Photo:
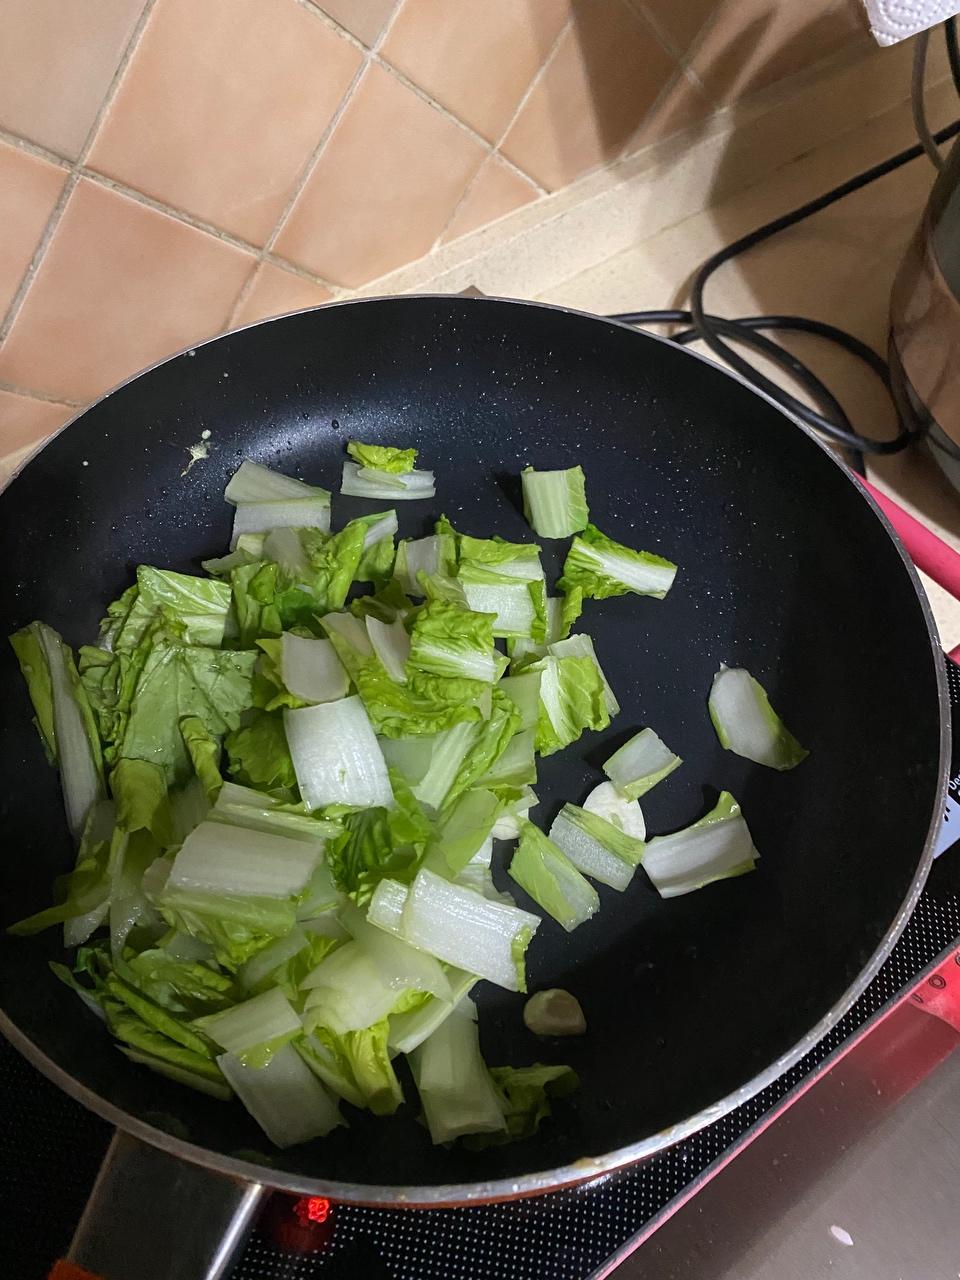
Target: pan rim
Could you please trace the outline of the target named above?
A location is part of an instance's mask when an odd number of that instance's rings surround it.
[[[420,1186],[358,1184],[294,1174],[227,1156],[174,1136],[135,1117],[81,1083],[45,1053],[0,1008],[0,1032],[42,1074],[73,1099],[123,1132],[188,1162],[225,1176],[297,1194],[324,1196],[336,1201],[387,1208],[463,1207],[546,1193],[606,1177],[649,1159],[700,1131],[750,1100],[798,1062],[837,1024],[867,987],[891,953],[919,899],[933,861],[934,847],[942,822],[951,756],[951,711],[947,685],[946,662],[931,607],[916,570],[896,532],[870,493],[813,431],[740,376],[705,355],[685,348],[683,352],[744,386],[805,433],[858,490],[896,550],[912,584],[926,627],[934,666],[940,714],[939,770],[936,801],[917,868],[896,916],[865,966],[823,1017],[773,1063],[732,1092],[676,1124],[604,1155],[584,1157],[566,1165],[502,1179]],[[235,334],[309,312],[375,304],[399,304],[420,300],[531,308],[566,314],[609,326],[655,342],[673,345],[663,336],[640,331],[623,322],[575,308],[527,300],[484,295],[477,297],[446,293],[422,293],[345,299],[265,318],[188,345],[125,378],[75,414],[22,463],[6,488],[37,455],[80,417],[130,383],[164,364]]]

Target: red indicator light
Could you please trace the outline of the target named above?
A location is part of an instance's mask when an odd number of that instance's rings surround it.
[[[311,1224],[322,1224],[326,1222],[331,1212],[331,1202],[325,1197],[303,1197],[295,1203],[294,1211],[301,1225],[305,1227]]]
[[[291,1197],[279,1194],[271,1197],[264,1212],[259,1229],[281,1249],[296,1254],[316,1253],[327,1249],[332,1242],[336,1226],[336,1204],[325,1197],[313,1196]]]

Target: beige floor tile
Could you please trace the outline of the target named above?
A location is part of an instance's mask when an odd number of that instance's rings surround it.
[[[575,6],[574,22],[563,36],[555,54],[506,135],[501,150],[514,163],[551,192],[621,153],[641,130],[653,104],[677,68],[649,27],[619,0],[592,0]]]
[[[383,57],[489,141],[498,140],[571,13],[570,0],[456,0],[405,0],[381,50]]]
[[[312,0],[316,5],[357,38],[370,47],[375,43],[392,12],[403,0]]]
[[[444,227],[469,182],[486,156],[484,149],[451,120],[426,103],[383,68],[370,66],[341,118],[276,243],[276,253],[337,284],[354,288],[426,253]]]
[[[0,390],[0,470],[8,459],[34,448],[76,414],[77,409]]]
[[[334,113],[361,62],[361,53],[310,11],[291,0],[159,0],[94,145],[89,162],[94,169],[258,245],[265,243],[288,201],[298,177]]]
[[[444,233],[441,242],[446,243],[494,221],[517,208],[538,198],[538,191],[514,170],[492,155],[484,164]]]
[[[33,256],[50,215],[66,180],[66,171],[16,147],[0,142],[0,277],[0,318],[4,315],[22,280],[23,275]]]
[[[165,355],[223,329],[235,298],[253,266],[253,257],[225,243],[84,179],[69,199],[65,213],[9,335],[0,350],[0,379],[68,399],[88,399]]]
[[[282,269],[270,263],[264,262],[257,269],[252,288],[232,319],[232,327],[238,327],[268,317],[300,309],[319,305],[330,300],[333,296],[329,290],[299,275]]]
[[[86,138],[144,5],[144,0],[4,0],[0,7],[0,122],[2,126],[71,159],[75,158]]]

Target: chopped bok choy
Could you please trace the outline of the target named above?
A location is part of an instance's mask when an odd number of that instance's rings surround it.
[[[231,552],[238,546],[241,538],[254,534],[264,534],[274,529],[291,528],[314,528],[328,533],[330,527],[330,493],[252,462],[244,461],[228,483],[223,497],[235,508]]]
[[[669,749],[652,729],[646,728],[635,735],[605,762],[603,768],[608,777],[621,794],[631,799],[638,799],[673,772],[683,761]]]
[[[393,797],[386,764],[361,699],[355,695],[336,701],[284,712],[284,726],[299,788],[305,805],[310,809],[336,804],[365,807],[393,804]]]
[[[344,461],[340,493],[347,496],[391,501],[428,499],[435,496],[434,475],[432,471],[410,470],[404,473],[392,472],[359,465],[354,461]]]
[[[528,466],[521,473],[524,513],[537,536],[548,538],[564,538],[585,529],[590,518],[585,493],[585,477],[580,465],[566,470],[540,471]]]
[[[223,1075],[247,1110],[277,1147],[284,1148],[324,1136],[344,1122],[336,1104],[292,1044],[284,1044],[272,1057],[268,1064],[262,1067],[249,1066],[231,1052],[217,1057],[217,1063]]]
[[[643,841],[646,835],[645,823],[641,808],[638,802],[627,797],[616,788],[612,782],[605,782],[595,786],[584,801],[583,808],[586,812],[600,817],[617,829],[636,840]]]
[[[593,916],[599,908],[599,897],[562,850],[528,820],[520,823],[520,840],[509,867],[509,874],[533,899],[569,932]]]
[[[347,451],[350,457],[362,468],[370,469],[396,475],[408,474],[414,469],[418,450],[411,448],[406,449],[362,443],[358,441],[350,441],[347,445]]]
[[[735,877],[753,870],[758,856],[748,828],[737,803],[729,793],[722,792],[714,809],[693,825],[671,835],[654,838],[647,842],[643,859],[643,869],[662,897],[667,898],[684,894],[719,880]]]
[[[349,689],[349,678],[331,643],[326,639],[308,638],[287,631],[281,638],[281,674],[284,685],[293,694],[307,703],[322,703],[336,701],[345,697]]]
[[[101,743],[85,689],[78,675],[72,653],[56,631],[42,623],[34,623],[11,636],[11,641],[34,708],[36,724],[49,760],[58,764],[68,826],[75,841],[79,843],[92,807],[104,795],[103,762]]]
[[[493,1080],[481,1056],[475,1008],[465,997],[466,1010],[461,1006],[445,1019],[421,1045],[410,1053],[409,1060],[433,1144],[448,1143],[466,1134],[501,1133],[506,1130],[506,1118]]]
[[[678,567],[672,562],[652,553],[634,550],[609,538],[589,523],[582,534],[574,537],[563,568],[563,574],[557,585],[565,592],[579,586],[585,597],[599,600],[629,592],[663,599],[672,586]]]
[[[536,915],[502,903],[490,901],[468,888],[453,883],[423,868],[409,888],[400,885],[404,895],[402,909],[397,914],[398,888],[390,881],[382,881],[371,900],[369,919],[380,927],[393,927],[403,940],[447,963],[487,979],[508,990],[525,991],[525,952],[541,921]]]
[[[56,632],[36,622],[10,637],[27,684],[43,751],[60,770],[67,822],[77,847],[73,868],[57,887],[56,903],[9,927],[20,936],[61,925],[73,964],[51,967],[103,1023],[129,1061],[219,1100],[238,1100],[277,1147],[310,1141],[345,1123],[350,1106],[389,1116],[404,1105],[400,1055],[407,1055],[431,1139],[475,1148],[529,1137],[578,1081],[568,1066],[486,1066],[471,993],[481,981],[525,992],[527,952],[543,920],[504,890],[504,874],[568,932],[595,915],[608,888],[627,893],[639,864],[664,898],[752,869],[756,856],[745,821],[730,795],[688,830],[647,841],[638,799],[680,763],[649,728],[606,760],[607,778],[579,804],[564,803],[547,836],[531,822],[540,760],[607,726],[620,709],[588,634],[570,634],[585,599],[624,594],[666,595],[677,569],[667,560],[614,543],[589,524],[583,470],[523,471],[526,517],[541,539],[574,536],[559,583],[547,583],[539,544],[462,533],[441,515],[427,537],[399,537],[399,502],[434,497],[434,472],[416,469],[416,451],[351,441],[340,492],[377,503],[332,533],[330,493],[247,460],[238,468],[224,494],[235,511],[231,551],[204,564],[207,577],[140,565],[130,587],[107,607],[98,641],[73,653]],[[779,769],[804,756],[747,672],[721,670],[709,706],[724,746]],[[569,993],[545,990],[529,1001],[524,1017],[537,1034],[585,1034],[585,1013]]]
[[[772,707],[763,686],[745,669],[721,666],[714,679],[709,699],[710,716],[722,746],[754,762],[782,771],[794,768],[809,754],[790,732]]]
[[[549,831],[549,838],[566,856],[580,872],[619,891],[626,889],[633,877],[636,867],[643,860],[644,848],[643,841],[630,836],[607,820],[578,806],[566,804],[555,819]]]

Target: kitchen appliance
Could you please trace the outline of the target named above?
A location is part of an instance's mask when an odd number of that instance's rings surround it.
[[[947,762],[944,672],[925,601],[904,556],[846,471],[764,399],[712,365],[622,326],[554,308],[478,299],[400,298],[338,305],[258,325],[177,356],[111,393],[45,449],[0,499],[0,542],[15,591],[0,606],[7,631],[40,614],[72,636],[93,634],[102,604],[120,593],[132,564],[155,561],[186,569],[227,541],[222,485],[243,455],[318,479],[336,473],[346,438],[410,439],[437,470],[447,513],[457,525],[523,538],[528,531],[510,497],[520,465],[586,463],[594,518],[616,536],[676,555],[684,586],[636,625],[632,600],[609,601],[586,621],[624,706],[674,737],[687,762],[675,789],[652,792],[646,807],[652,830],[681,825],[704,811],[703,783],[740,794],[763,857],[761,873],[665,904],[641,883],[572,936],[546,936],[530,969],[531,986],[573,985],[588,1011],[592,1035],[562,1049],[584,1081],[577,1102],[531,1142],[478,1154],[432,1149],[410,1114],[385,1122],[357,1116],[350,1132],[261,1161],[262,1137],[238,1108],[217,1108],[124,1062],[71,994],[44,979],[44,960],[60,953],[55,937],[2,941],[0,999],[7,1035],[51,1078],[102,1116],[157,1148],[219,1172],[216,1212],[235,1224],[253,1198],[232,1176],[337,1200],[383,1204],[472,1202],[589,1182],[694,1135],[771,1088],[833,1030],[887,957],[920,892],[940,817]],[[12,703],[2,729],[8,839],[24,856],[3,863],[3,912],[14,919],[45,899],[53,875],[71,859],[52,774],[43,771],[25,703]],[[775,775],[720,751],[703,703],[721,659],[750,664],[813,754],[794,775]],[[490,1061],[517,1060],[518,1001],[492,990],[480,1012]],[[589,763],[568,754],[544,768],[543,813],[593,780]],[[138,1255],[137,1277],[177,1274],[170,1260],[191,1237],[186,1225],[163,1237],[169,1256]],[[157,1184],[130,1236],[142,1240],[162,1215],[167,1186]],[[201,431],[210,431],[210,457],[189,467]],[[402,534],[422,533],[423,515],[404,511]],[[598,759],[623,732],[616,724],[598,747]],[[342,519],[361,506],[343,499]]]

